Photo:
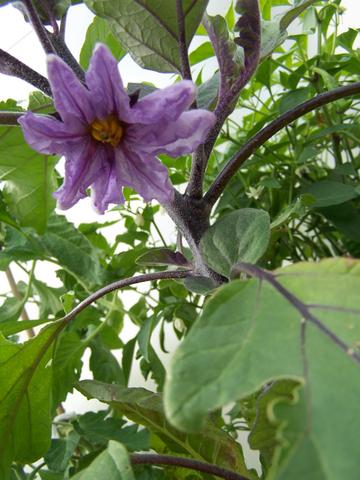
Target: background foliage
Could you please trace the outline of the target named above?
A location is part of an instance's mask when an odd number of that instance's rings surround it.
[[[201,251],[206,264],[230,282],[220,287],[209,278],[164,279],[108,294],[68,321],[66,315],[95,290],[111,282],[141,273],[188,267],[192,252],[175,253],[179,245],[165,243],[158,224],[161,207],[155,203],[143,204],[131,189],[125,189],[126,204],[114,207],[116,220],[73,226],[56,208],[51,194],[62,180],[55,167],[58,159],[35,153],[26,145],[19,127],[0,126],[0,267],[8,276],[13,291],[3,296],[0,313],[0,478],[4,480],[120,479],[213,478],[208,474],[182,468],[132,464],[128,453],[150,451],[201,460],[237,472],[240,478],[332,480],[358,478],[360,369],[358,362],[360,341],[358,300],[360,243],[359,128],[359,97],[340,99],[294,120],[256,150],[235,174],[210,215],[212,225],[201,238]],[[262,30],[259,68],[240,94],[233,114],[226,119],[209,160],[205,181],[205,191],[240,147],[271,121],[318,94],[358,81],[360,70],[359,50],[353,49],[360,30],[337,31],[343,11],[341,1],[261,0]],[[141,66],[160,72],[174,72],[174,81],[180,76],[179,35],[175,1],[85,0],[96,16],[89,26],[78,62],[86,69],[96,41],[106,43],[118,60],[128,53]],[[183,1],[187,47],[194,36],[203,42],[190,50],[190,63],[198,90],[197,105],[214,110],[224,70],[231,82],[244,70],[244,52],[237,39],[239,14],[248,15],[249,1],[234,2],[225,17],[203,17],[207,1]],[[104,402],[104,411],[66,416],[61,404],[73,389]],[[191,156],[174,159],[161,155],[174,185],[183,192],[190,175]],[[45,261],[55,265],[60,287],[49,286],[36,277],[36,265]],[[38,91],[31,94],[26,110],[52,112],[51,99]],[[261,468],[249,469],[243,455],[244,431],[249,433],[249,447],[259,452]],[[161,359],[166,350],[171,329],[181,343],[167,372]],[[144,379],[153,380],[148,390],[128,386],[134,362],[139,362]],[[222,72],[206,70],[220,46],[224,50]],[[136,325],[136,335],[124,344],[120,337],[126,320]],[[90,351],[89,367],[93,378],[79,382],[86,350]],[[28,282],[11,283],[14,263],[27,273]],[[25,111],[14,98],[0,104],[0,111]],[[140,81],[127,89],[146,95],[155,88]],[[121,301],[127,291],[137,292],[136,301],[129,309]],[[24,309],[29,302],[38,306],[38,318],[29,320]],[[72,2],[51,2],[59,19]],[[218,45],[212,46],[203,23],[214,30]],[[113,240],[106,232],[110,226],[119,232]],[[51,23],[45,11],[39,13],[45,25]]]

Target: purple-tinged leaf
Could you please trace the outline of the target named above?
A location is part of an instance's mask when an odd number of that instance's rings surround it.
[[[174,265],[182,267],[189,267],[190,265],[187,259],[179,252],[174,252],[166,248],[156,248],[148,251],[137,258],[136,263],[139,265],[149,266],[170,265]]]
[[[246,81],[251,77],[255,70],[259,61],[260,56],[261,38],[261,24],[258,0],[238,0],[235,5],[235,11],[241,15],[235,26],[236,30],[239,31],[239,36],[235,39],[235,43],[244,49],[244,71],[242,76],[246,78]]]
[[[227,23],[223,17],[219,15],[213,17],[205,14],[203,21],[204,26],[206,29],[213,47],[218,61],[220,73],[220,86],[219,95],[221,99],[224,94],[231,86],[234,81],[240,74],[241,69],[244,67],[244,59],[243,50],[230,39]]]

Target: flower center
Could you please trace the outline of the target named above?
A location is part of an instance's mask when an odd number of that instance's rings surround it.
[[[91,123],[90,128],[91,136],[96,140],[103,143],[109,143],[112,147],[116,147],[120,142],[124,134],[124,129],[120,122],[114,115],[111,115],[106,118],[101,120],[96,119]]]

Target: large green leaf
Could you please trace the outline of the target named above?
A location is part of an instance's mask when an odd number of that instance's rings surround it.
[[[39,154],[30,148],[25,142],[20,128],[14,127],[3,128],[0,129],[0,180],[5,181],[6,185],[7,201],[11,211],[18,220],[22,226],[30,226],[36,229],[40,233],[44,232],[46,227],[48,216],[56,205],[51,193],[55,190],[54,173],[55,158]]]
[[[109,480],[135,480],[127,452],[124,446],[121,444],[111,440],[108,445],[107,449],[100,453],[89,466],[71,478],[74,480],[98,480],[102,478]]]
[[[179,454],[187,454],[196,459],[214,463],[221,462],[222,467],[237,471],[252,479],[253,475],[246,467],[240,445],[208,418],[204,428],[200,433],[186,434],[174,428],[166,419],[163,412],[162,400],[160,395],[141,388],[123,388],[117,385],[100,383],[96,381],[86,381],[79,382],[78,389],[89,398],[95,398],[110,405],[118,412],[136,423],[146,426],[150,431],[158,436],[167,446],[170,450]]]
[[[316,480],[357,479],[359,472],[358,464],[360,419],[359,410],[360,382],[360,367],[356,355],[360,334],[360,310],[358,306],[358,294],[360,287],[360,261],[348,259],[331,259],[318,263],[302,263],[277,271],[275,276],[263,272],[263,278],[244,281],[237,280],[221,288],[207,304],[203,314],[174,355],[165,388],[165,408],[169,420],[179,428],[189,430],[200,427],[208,412],[237,399],[243,398],[275,379],[294,379],[304,384],[304,396],[294,410],[288,409],[280,415],[288,427],[284,432],[283,446],[279,447],[271,478],[278,479],[283,478]],[[290,445],[282,456],[285,444]],[[339,442],[339,438],[346,438],[346,442]]]
[[[110,29],[108,23],[105,19],[95,16],[92,23],[89,26],[87,30],[85,40],[80,53],[80,63],[84,70],[88,68],[90,59],[94,48],[98,41],[107,45],[115,58],[119,61],[126,53],[116,39]]]
[[[267,247],[270,236],[270,223],[269,216],[266,211],[247,208],[235,211],[222,217],[206,231],[201,241],[201,250],[204,258],[207,264],[216,271],[229,278],[231,267],[239,261],[246,261],[250,263],[255,263],[264,253]]]
[[[178,26],[175,0],[86,0],[85,2],[90,9],[99,16],[108,20],[115,36],[141,67],[163,72],[176,72],[181,70],[179,51],[179,41]],[[183,11],[185,18],[185,34],[187,46],[189,45],[204,13],[208,0],[182,0]]]
[[[7,480],[9,473],[9,464],[14,460],[24,463],[33,462],[43,455],[50,445],[51,423],[51,392],[52,370],[50,362],[54,339],[63,327],[60,322],[45,328],[34,338],[21,345],[13,343],[0,336],[0,476],[1,480]]]

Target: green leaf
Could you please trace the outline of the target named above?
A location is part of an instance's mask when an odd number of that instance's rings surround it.
[[[41,319],[39,320],[23,320],[19,322],[15,322],[11,320],[10,321],[0,322],[0,331],[3,336],[7,337],[28,329],[31,329],[37,326],[48,322],[48,319]]]
[[[10,297],[5,299],[3,303],[0,307],[0,329],[1,327],[1,323],[6,322],[15,322],[19,317],[23,309],[24,305],[24,301],[21,301],[14,297]]]
[[[52,98],[51,98],[44,94],[40,91],[34,91],[29,94],[28,110],[35,112],[48,113],[52,113],[56,111],[54,107]]]
[[[299,480],[304,478],[304,464],[308,480],[348,478],[355,480],[358,476],[358,462],[360,417],[354,414],[360,393],[360,367],[352,354],[358,351],[360,332],[358,297],[360,286],[360,261],[342,258],[326,260],[318,264],[302,263],[277,271],[275,276],[269,273],[260,280],[235,281],[221,288],[206,305],[203,314],[174,355],[165,387],[165,406],[168,418],[179,428],[193,430],[200,427],[208,412],[257,391],[263,386],[276,379],[289,379],[303,383],[304,396],[293,410],[290,406],[281,416],[283,424],[288,426],[278,450],[269,478]],[[321,330],[312,320],[303,321],[304,311],[309,311],[322,326]],[[346,438],[347,442],[338,442],[336,438]],[[252,271],[262,271],[254,266]],[[271,276],[274,284],[267,280]]]
[[[39,312],[39,316],[42,318],[46,318],[51,314],[55,316],[59,313],[63,311],[63,306],[61,300],[61,296],[64,290],[60,288],[56,288],[50,287],[46,284],[36,279],[33,279],[33,285],[40,299]]]
[[[169,249],[165,248],[153,248],[155,249],[150,249],[145,253],[141,255],[135,260],[138,265],[151,266],[160,266],[167,265],[184,266],[188,266],[189,264],[186,258],[179,252],[175,252]]]
[[[207,109],[212,110],[215,108],[216,102],[218,95],[220,76],[217,71],[210,79],[200,85],[197,90],[197,103],[199,108]]]
[[[107,411],[102,411],[98,412],[88,412],[76,419],[73,423],[75,430],[86,440],[92,444],[99,445],[106,445],[110,439],[124,444],[128,450],[149,450],[150,446],[150,436],[148,431],[144,429],[139,430],[137,425],[125,426],[125,420],[109,417]]]
[[[59,262],[61,266],[69,271],[82,282],[90,288],[102,283],[102,277],[104,273],[99,261],[99,258],[95,250],[85,236],[78,231],[64,216],[54,215],[49,221],[47,232],[42,238],[42,242],[46,248],[49,255],[56,258]]]
[[[263,59],[269,55],[280,45],[286,40],[287,36],[287,32],[281,30],[279,22],[275,21],[267,21],[263,20],[261,26],[261,45],[260,58]]]
[[[174,452],[190,455],[194,458],[216,464],[217,459],[222,458],[222,467],[234,470],[250,478],[255,476],[246,468],[240,445],[220,428],[211,420],[207,419],[204,429],[200,433],[192,434],[186,434],[175,429],[166,419],[163,412],[162,400],[160,395],[141,388],[125,388],[115,385],[111,385],[89,380],[79,382],[77,389],[89,398],[96,398],[101,401],[107,403],[119,413],[136,423],[146,426],[151,432],[155,434]]]
[[[279,114],[283,114],[290,110],[301,103],[302,103],[309,99],[314,93],[313,88],[309,87],[299,88],[295,91],[289,92],[282,96],[279,103]]]
[[[72,480],[98,480],[102,478],[110,480],[135,480],[127,452],[124,446],[117,442],[110,440],[107,449],[100,453],[88,467],[72,477]]]
[[[109,349],[105,347],[99,338],[97,338],[91,342],[90,349],[91,347],[90,368],[93,374],[93,378],[100,381],[124,385],[125,383],[124,375],[118,361]]]
[[[203,256],[207,264],[216,271],[225,276],[229,277],[232,266],[239,261],[246,261],[250,263],[255,263],[264,253],[267,247],[270,236],[270,222],[268,214],[262,210],[250,209],[249,208],[232,212],[222,217],[212,226],[205,232],[200,244]]]
[[[356,189],[350,185],[338,182],[327,180],[316,182],[308,186],[304,189],[304,193],[312,195],[315,199],[315,201],[312,205],[312,207],[325,207],[340,204],[352,199],[358,196]]]
[[[33,462],[43,455],[50,445],[51,425],[50,409],[51,405],[51,392],[52,370],[50,363],[54,340],[63,327],[63,323],[54,323],[44,329],[34,338],[21,345],[0,338],[0,478],[6,478],[10,462],[14,460],[23,463]]]
[[[210,42],[206,42],[202,44],[197,48],[189,55],[190,63],[192,65],[194,65],[207,59],[214,56],[214,51]]]
[[[124,57],[126,53],[116,39],[110,29],[109,23],[105,19],[95,16],[92,22],[87,29],[85,40],[80,53],[80,65],[87,71],[93,50],[97,42],[100,42],[108,46],[108,47],[118,62]]]
[[[80,439],[80,435],[76,432],[72,431],[66,438],[52,439],[50,448],[43,457],[48,467],[53,471],[65,471],[72,456],[74,452],[78,445]]]
[[[213,280],[207,277],[197,276],[193,276],[195,277],[191,277],[185,278],[184,283],[187,289],[195,293],[203,295],[206,295],[215,289],[217,286]]]
[[[54,174],[55,158],[39,154],[32,150],[25,142],[20,128],[14,127],[3,128],[3,126],[0,130],[0,180],[5,182],[5,189],[7,201],[11,212],[18,220],[22,226],[30,226],[36,229],[39,234],[45,231],[48,218],[55,206],[55,201],[51,195],[55,189]]]
[[[108,20],[110,26],[115,36],[140,66],[162,72],[179,72],[181,68],[179,53],[178,26],[175,2],[166,0],[85,0],[86,5],[97,15]],[[185,18],[185,34],[187,46],[189,45],[200,22],[207,4],[209,0],[183,0],[182,4]]]
[[[260,393],[256,402],[255,417],[252,422],[251,429],[248,439],[250,447],[254,450],[259,450],[263,466],[270,467],[276,447],[281,444],[280,436],[278,431],[281,422],[275,416],[274,409],[279,402],[295,403],[296,399],[295,389],[298,389],[300,383],[290,380],[280,380],[272,383]]]
[[[298,1],[296,6],[286,11],[286,13],[281,15],[280,25],[281,31],[285,31],[292,22],[304,11],[318,0],[305,0],[299,3]]]

